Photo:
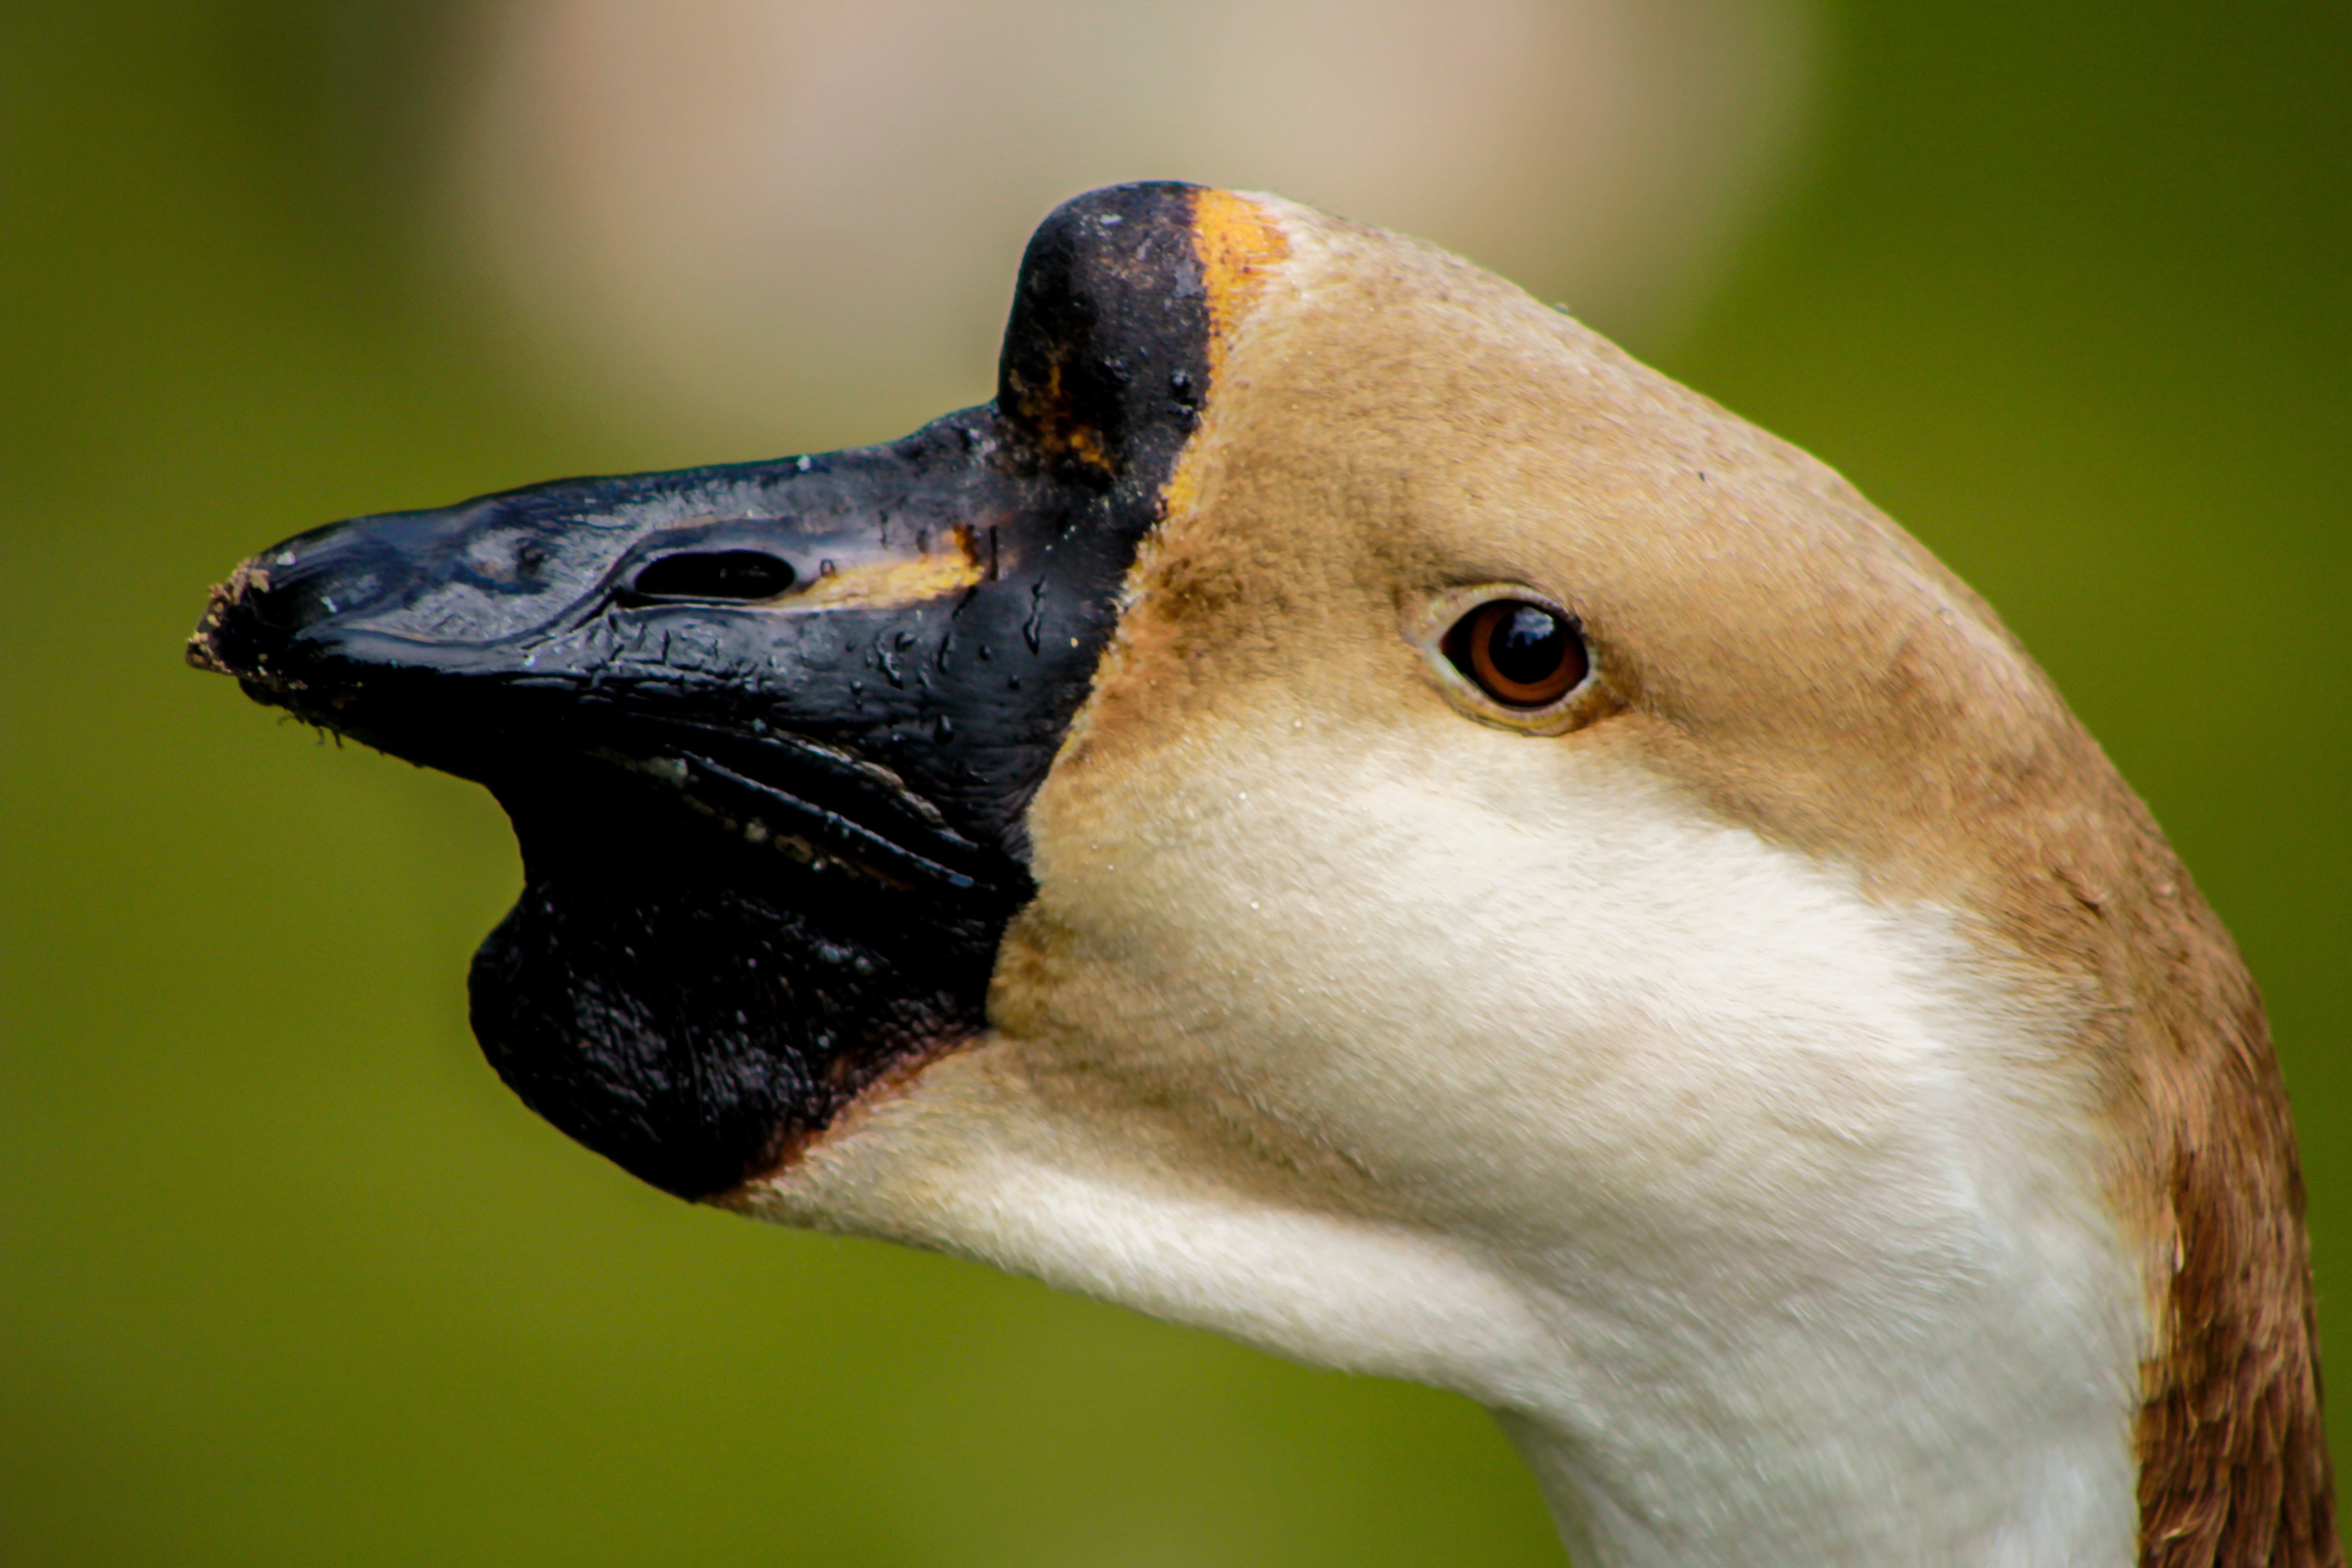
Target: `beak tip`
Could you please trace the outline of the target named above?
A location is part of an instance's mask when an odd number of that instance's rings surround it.
[[[257,558],[240,563],[226,580],[210,588],[205,607],[184,646],[184,659],[192,668],[246,679],[259,676],[266,656],[255,641],[260,629],[256,601],[272,587],[268,569]]]
[[[247,569],[242,564],[226,582],[214,585],[209,592],[206,606],[184,647],[186,664],[201,671],[234,676],[239,672],[224,656],[219,646],[218,637],[224,617],[231,612],[242,594],[247,576]]]
[[[190,667],[200,671],[226,675],[235,675],[235,671],[221,659],[210,642],[206,628],[201,627],[188,637],[184,649],[184,661]]]

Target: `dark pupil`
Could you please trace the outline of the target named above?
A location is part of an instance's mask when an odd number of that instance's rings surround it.
[[[1539,686],[1559,673],[1565,658],[1567,630],[1557,616],[1537,606],[1522,605],[1515,608],[1493,634],[1488,653],[1495,671],[1506,679],[1525,686]]]
[[[631,587],[635,595],[646,598],[755,601],[772,597],[793,585],[795,574],[788,563],[759,551],[729,551],[671,555],[653,562],[639,571]]]

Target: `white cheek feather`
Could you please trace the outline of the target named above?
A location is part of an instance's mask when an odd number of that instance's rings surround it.
[[[1284,1138],[1345,1157],[1408,1217],[1375,1222],[1162,1158],[1138,1129],[1086,1125],[988,1068],[997,1045],[940,1064],[902,1107],[883,1107],[765,1203],[779,1215],[935,1245],[1318,1363],[1392,1373],[1457,1389],[1495,1406],[1539,1475],[1580,1563],[2130,1563],[2137,1522],[2130,1431],[2145,1327],[2136,1270],[2094,1189],[2095,1132],[2059,1044],[2073,1005],[1990,960],[1946,910],[1872,901],[1852,874],[1711,818],[1644,770],[1601,747],[1472,730],[1314,737],[1285,721],[1195,733],[1116,815],[1126,837],[1061,837],[1040,814],[1040,899],[1086,962],[1117,969],[1129,1000],[1118,1019],[1084,1019],[1103,1049],[1216,1073]]]

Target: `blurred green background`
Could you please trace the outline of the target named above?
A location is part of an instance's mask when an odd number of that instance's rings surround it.
[[[0,997],[0,1558],[29,1563],[1557,1563],[1533,1487],[1473,1406],[1422,1390],[1307,1371],[978,1269],[881,1247],[781,1233],[673,1203],[573,1147],[513,1103],[475,1052],[464,1022],[465,961],[517,885],[504,819],[479,792],[283,723],[178,661],[205,587],[239,556],[313,522],[572,473],[679,466],[895,435],[939,408],[845,409],[850,430],[780,428],[767,450],[712,449],[689,426],[569,384],[431,245],[421,245],[455,5],[87,2],[6,7],[0,213],[0,530],[5,530],[5,992]],[[2265,986],[2303,1133],[2327,1345],[2352,1346],[2352,1079],[2340,1044],[2352,1010],[2345,769],[2352,730],[2352,7],[2327,3],[1852,0],[1823,6],[1802,151],[1700,310],[1670,336],[1633,324],[1632,347],[1840,467],[1989,595],[2036,651],[2174,836]]]

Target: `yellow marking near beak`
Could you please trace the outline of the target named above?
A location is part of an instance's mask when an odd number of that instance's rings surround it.
[[[1202,189],[1192,198],[1193,244],[1202,267],[1210,320],[1209,375],[1203,414],[1213,412],[1231,338],[1270,269],[1290,256],[1290,245],[1276,219],[1257,203],[1245,196],[1219,189]],[[1198,478],[1192,452],[1188,450],[1162,492],[1162,517],[1172,517],[1191,509],[1197,500]]]
[[[1211,321],[1210,363],[1213,393],[1231,336],[1270,268],[1288,257],[1291,246],[1276,221],[1254,200],[1224,190],[1204,189],[1195,193],[1192,210],[1195,250],[1202,266]]]
[[[984,574],[970,530],[959,528],[950,532],[948,547],[915,557],[877,560],[822,571],[771,602],[778,607],[792,609],[847,607],[890,608],[958,594],[981,583]]]

